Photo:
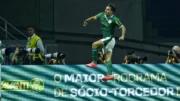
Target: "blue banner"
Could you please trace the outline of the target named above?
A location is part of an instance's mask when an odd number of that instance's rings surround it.
[[[12,66],[2,65],[2,80],[1,85],[2,101],[55,101],[88,101],[86,100],[93,101],[118,101],[122,100],[133,101],[137,101],[141,100],[146,101],[158,101],[162,100],[171,101],[171,100],[176,101],[180,101],[180,64],[152,64],[134,65],[128,64],[130,65],[121,65],[113,64],[113,70],[114,80],[109,81],[104,83],[101,79],[106,76],[107,70],[105,65],[100,65],[96,68],[89,68],[84,65],[54,65],[44,66],[28,65]]]

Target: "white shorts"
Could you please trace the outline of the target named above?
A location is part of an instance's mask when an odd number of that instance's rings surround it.
[[[111,52],[112,52],[115,45],[115,38],[113,37],[107,37],[100,40],[103,42],[104,46],[104,52],[110,51]]]

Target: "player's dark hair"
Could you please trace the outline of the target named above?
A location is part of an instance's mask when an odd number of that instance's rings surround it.
[[[116,8],[114,4],[110,3],[107,5],[112,8],[111,9],[113,12],[113,14],[116,10]]]

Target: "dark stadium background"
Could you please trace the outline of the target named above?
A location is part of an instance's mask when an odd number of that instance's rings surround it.
[[[179,45],[180,41],[180,18],[179,7],[180,0],[174,0],[173,1],[167,0],[106,0],[0,0],[0,16],[5,19],[26,35],[26,30],[29,25],[33,26],[37,29],[37,34],[43,39],[44,44],[47,48],[48,53],[59,51],[65,52],[67,55],[66,64],[83,64],[87,63],[91,61],[91,43],[101,38],[100,23],[97,21],[89,23],[87,27],[82,26],[83,22],[86,18],[94,15],[100,12],[104,11],[105,7],[108,3],[114,3],[117,8],[116,16],[119,17],[123,24],[127,27],[127,31],[126,36],[124,42],[116,40],[116,46],[114,50],[113,59],[113,63],[120,64],[123,60],[124,55],[126,55],[127,51],[134,49],[137,55],[149,57],[147,63],[164,63],[166,59],[167,54],[167,50],[171,48],[171,46],[175,45]],[[26,39],[21,35],[12,29],[8,27],[8,31],[20,40],[24,44],[26,44]],[[0,34],[0,40],[11,46],[18,44],[12,39],[5,42],[5,37]],[[117,37],[121,36],[121,31],[116,30],[115,36]],[[4,26],[3,21],[0,21],[0,25]],[[0,30],[2,34],[4,32]]]

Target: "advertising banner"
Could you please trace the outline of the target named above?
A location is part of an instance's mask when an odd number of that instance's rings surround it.
[[[105,65],[100,65],[96,68],[89,68],[84,65],[61,65],[37,66],[39,65],[11,66],[3,65],[2,68],[1,75],[2,79],[1,84],[1,93],[2,101],[119,101],[123,100],[128,101],[140,101],[138,100],[147,101],[158,101],[162,100],[171,101],[180,101],[180,64],[154,64],[132,65],[134,64],[125,65],[113,64],[113,70],[114,80],[103,82],[102,79],[107,73],[107,69]]]

